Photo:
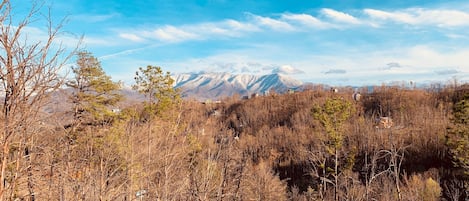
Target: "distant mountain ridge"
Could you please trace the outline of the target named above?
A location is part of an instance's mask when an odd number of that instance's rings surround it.
[[[255,75],[243,74],[217,73],[186,73],[173,76],[175,83],[175,87],[181,90],[183,97],[199,99],[199,100],[212,99],[217,99],[225,97],[229,97],[238,94],[241,96],[248,95],[254,93],[264,93],[267,91],[274,90],[279,93],[283,93],[289,89],[296,89],[302,86],[302,82],[282,74]]]
[[[179,88],[183,98],[192,99],[203,101],[208,99],[215,100],[226,97],[230,97],[236,94],[242,97],[256,93],[262,94],[268,91],[273,90],[278,93],[284,93],[289,89],[301,90],[304,85],[303,82],[294,79],[283,74],[254,75],[244,74],[216,73],[186,73],[173,76],[175,83],[174,88]],[[64,115],[68,112],[72,112],[73,104],[69,98],[74,90],[70,88],[62,88],[50,94],[51,98],[50,102],[43,108],[43,112],[51,114],[56,113]],[[144,95],[140,94],[136,91],[127,86],[119,90],[119,93],[125,98],[114,107],[117,108],[123,108],[147,100]],[[69,123],[72,119],[63,119],[61,120]]]

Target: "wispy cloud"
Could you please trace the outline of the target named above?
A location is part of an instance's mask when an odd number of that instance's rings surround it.
[[[451,39],[468,39],[469,37],[465,35],[461,34],[457,34],[449,33],[451,34],[446,34],[446,38],[447,37]]]
[[[143,37],[144,36],[151,38],[162,41],[173,42],[177,42],[200,38],[200,36],[196,33],[186,31],[184,28],[180,28],[172,26],[167,25],[167,26],[162,27],[151,31],[147,31],[143,33]]]
[[[357,18],[349,14],[331,9],[327,8],[325,8],[321,10],[321,13],[325,15],[325,16],[334,20],[335,21],[351,24],[361,24],[361,21]]]
[[[182,27],[186,30],[190,32],[197,33],[199,36],[207,38],[216,37],[239,37],[246,33],[261,31],[259,27],[251,23],[247,22],[241,22],[231,19],[218,22],[207,23],[203,23]]]
[[[125,39],[135,42],[142,42],[146,40],[144,38],[132,33],[120,33],[119,36],[120,37],[124,39]]]
[[[152,48],[158,47],[160,45],[156,44],[155,45],[151,45],[138,48],[128,49],[113,53],[105,55],[100,56],[99,59],[102,60],[107,60],[111,58],[114,58],[127,55],[133,54],[133,53],[145,50]]]
[[[304,31],[305,29],[316,28],[322,29],[335,28],[339,27],[330,22],[324,21],[314,16],[306,14],[299,14],[287,13],[281,14],[276,17],[269,17],[246,13],[246,18],[242,20],[227,19],[221,21],[190,24],[177,26],[171,25],[165,25],[154,28],[131,28],[123,29],[118,32],[118,36],[123,39],[138,42],[142,42],[156,40],[162,42],[175,43],[193,40],[200,40],[213,39],[227,37],[241,37],[256,32],[263,32],[271,34],[271,31],[283,33],[288,32],[293,32]],[[359,23],[359,20],[347,14],[329,9],[324,10],[334,21],[345,22],[355,24]]]
[[[275,67],[272,71],[272,73],[277,73],[290,75],[295,74],[301,74],[305,73],[305,72],[290,65],[281,65],[283,66]]]
[[[435,48],[428,46],[422,45],[418,45],[408,49],[405,53],[402,58],[410,60],[404,63],[414,66],[434,67],[437,66],[459,66],[469,70],[469,58],[466,56],[469,55],[469,49],[465,48],[460,49],[451,51],[441,51]]]
[[[452,76],[463,76],[469,80],[469,38],[466,33],[469,29],[469,4],[465,2],[444,2],[406,3],[407,8],[397,8],[391,4],[361,3],[352,3],[342,9],[330,2],[322,4],[304,4],[312,7],[293,6],[276,2],[268,2],[270,6],[251,8],[252,3],[237,4],[238,8],[225,12],[207,3],[202,9],[192,10],[187,6],[169,3],[165,6],[159,6],[155,9],[138,7],[139,13],[128,9],[140,5],[132,1],[124,6],[101,1],[90,4],[78,0],[63,5],[63,9],[55,9],[60,12],[77,12],[70,15],[71,21],[78,22],[65,26],[66,32],[58,38],[62,45],[74,48],[79,39],[68,32],[85,33],[84,46],[95,53],[113,76],[120,72],[123,77],[135,72],[137,67],[150,64],[161,66],[172,72],[182,72],[206,70],[240,73],[264,74],[273,72],[290,74],[306,81],[318,81],[330,82],[347,77],[350,82],[376,82],[392,79],[414,79],[419,76],[426,79],[435,78],[443,79]],[[43,25],[35,22],[27,31],[28,40],[43,41],[48,32]],[[363,4],[371,7],[362,8]],[[101,5],[118,5],[109,7]]]
[[[385,65],[387,66],[382,69],[386,70],[390,70],[396,68],[402,68],[402,65],[400,63],[396,62],[392,62]]]
[[[172,43],[176,43],[194,40],[208,40],[220,38],[224,38],[243,37],[255,32],[261,32],[270,34],[279,33],[297,32],[311,31],[311,28],[322,29],[345,29],[356,26],[353,25],[367,26],[371,29],[384,25],[394,26],[398,23],[413,25],[430,25],[442,27],[469,26],[469,12],[465,12],[456,10],[428,9],[416,8],[391,11],[387,11],[375,9],[363,9],[358,18],[348,13],[328,8],[322,8],[317,16],[303,13],[286,13],[269,16],[264,16],[246,13],[244,19],[227,19],[219,21],[198,23],[181,25],[159,25],[153,28],[129,28],[118,31],[118,36],[123,39],[135,42],[150,42],[154,40],[161,42]],[[455,36],[452,32],[448,37]]]
[[[390,21],[407,24],[414,25],[430,25],[442,27],[450,27],[465,26],[469,26],[469,12],[465,12],[457,10],[437,9],[433,9],[414,8],[410,9],[407,9],[395,11],[387,11],[372,9],[364,9],[364,13],[370,17],[375,20]]]
[[[167,61],[139,61],[136,57],[134,61],[128,62],[124,65],[120,61],[113,59],[109,59],[103,60],[104,63],[113,62],[118,62],[113,65],[108,65],[113,67],[120,66],[125,66],[124,70],[128,71],[127,75],[136,71],[138,65],[156,64],[173,73],[195,72],[199,71],[214,72],[246,73],[255,74],[265,74],[282,71],[301,71],[305,73],[291,74],[290,75],[303,81],[311,81],[316,83],[353,85],[374,84],[379,84],[394,81],[398,81],[411,80],[419,82],[431,80],[442,80],[449,79],[453,76],[458,76],[462,79],[469,79],[469,59],[465,58],[469,53],[469,49],[452,52],[441,52],[429,47],[416,46],[411,48],[403,48],[398,51],[394,50],[384,50],[372,52],[361,52],[354,54],[346,54],[339,52],[335,55],[319,55],[294,61],[290,63],[284,61],[283,58],[266,58],[258,54],[268,50],[257,47],[251,50],[236,50],[208,56],[204,57]],[[394,61],[384,65],[392,69],[383,71],[383,61]],[[415,53],[420,51],[428,52],[421,54]],[[434,57],[429,61],[428,55]],[[124,58],[123,53],[119,56]],[[328,68],[323,67],[326,63]],[[136,67],[130,70],[129,67]],[[288,68],[290,67],[294,68],[294,70]],[[342,67],[346,65],[346,69]],[[448,66],[443,68],[440,66]],[[343,78],[347,78],[346,82]]]
[[[347,73],[347,71],[343,69],[330,69],[327,71],[323,73],[326,74],[343,74]]]
[[[222,22],[221,25],[222,27],[225,26],[230,29],[233,30],[243,32],[252,32],[259,31],[259,28],[255,25],[251,23],[244,23],[231,19],[230,19]]]
[[[255,21],[258,25],[267,27],[274,30],[281,31],[290,31],[294,30],[294,27],[288,23],[284,21],[271,18],[254,15],[253,17]]]
[[[458,74],[459,72],[458,70],[454,69],[438,69],[440,70],[435,70],[434,72],[439,75],[449,75]]]
[[[261,31],[260,24],[262,22],[251,22],[247,21],[243,22],[231,19],[227,19],[219,22],[211,22],[192,24],[184,25],[180,26],[166,25],[152,29],[147,28],[141,29],[130,29],[120,30],[118,34],[120,38],[137,42],[150,41],[155,40],[168,43],[175,43],[193,40],[199,40],[229,37],[239,37],[247,33],[249,33]],[[279,29],[283,26],[287,26],[288,25],[283,25],[279,22],[274,21],[262,18],[264,25],[272,28]]]
[[[162,46],[190,41],[211,41],[221,39],[235,43],[239,37],[245,42],[241,48],[217,50],[200,56],[149,61],[168,68],[172,72],[204,71],[259,74],[276,73],[288,74],[306,81],[313,80],[326,83],[337,82],[360,84],[386,82],[398,79],[407,80],[441,79],[457,75],[468,76],[469,50],[462,46],[441,49],[447,41],[436,41],[432,39],[431,44],[425,39],[407,44],[410,33],[408,27],[423,26],[422,30],[429,34],[435,34],[435,29],[440,31],[438,36],[452,40],[465,40],[464,29],[452,29],[456,27],[469,26],[469,12],[450,10],[413,8],[389,11],[390,10],[366,9],[353,11],[354,15],[342,11],[325,8],[319,10],[319,14],[293,13],[270,14],[264,16],[247,13],[240,19],[228,19],[181,25],[155,25],[142,28],[129,28],[118,31],[119,37],[125,40],[143,45],[158,44]],[[362,43],[349,44],[359,37],[363,34],[377,34],[381,37],[391,37],[402,45],[398,47],[382,43],[371,37],[369,41],[382,51],[375,48],[361,50]],[[145,46],[101,57],[107,62],[116,57],[149,50]],[[307,36],[314,32],[315,37],[305,37],[305,45],[315,46],[316,44],[327,50],[288,43],[289,37]],[[272,41],[268,39],[260,43],[256,41],[263,35],[274,36],[275,39],[284,37],[286,41]],[[351,40],[336,39],[337,29],[346,34]],[[380,25],[391,28],[384,31],[400,30],[400,32],[383,33],[383,29],[377,29]],[[412,31],[412,37],[418,37],[418,33]],[[337,48],[332,54],[328,48]],[[367,29],[357,32],[357,27]],[[338,80],[346,77],[348,80]]]
[[[326,28],[331,26],[329,24],[324,22],[313,16],[306,14],[293,14],[290,13],[286,14],[282,14],[280,19],[294,23],[298,23],[301,25],[307,26],[307,27]]]

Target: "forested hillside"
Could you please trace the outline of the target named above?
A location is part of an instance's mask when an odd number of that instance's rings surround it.
[[[458,87],[447,87],[440,91],[413,89],[386,86],[376,87],[373,93],[363,93],[359,101],[352,99],[352,89],[340,89],[339,94],[318,89],[290,94],[274,94],[247,100],[227,99],[219,103],[205,104],[195,101],[183,101],[169,107],[160,108],[160,112],[149,115],[150,110],[143,104],[126,108],[107,122],[83,124],[73,131],[59,124],[52,126],[50,122],[62,122],[52,116],[48,124],[35,126],[37,132],[25,145],[15,144],[10,145],[11,158],[22,154],[8,166],[6,180],[16,186],[8,191],[10,197],[28,199],[33,192],[35,199],[43,200],[59,199],[70,200],[130,200],[138,198],[154,200],[335,200],[463,200],[467,195],[467,173],[467,120],[463,120],[460,130],[452,131],[458,124],[455,119],[467,119],[467,109],[468,85]],[[334,124],[336,133],[331,133],[316,113],[334,115],[334,111],[338,114],[347,114],[340,125]],[[393,119],[391,128],[382,128],[375,119],[385,115]],[[456,116],[453,112],[462,102],[466,116]],[[331,109],[331,105],[348,105],[345,111]]]
[[[0,3],[0,137],[0,200],[384,200],[467,200],[469,187],[469,85],[456,82],[423,89],[400,86],[376,86],[373,90],[344,88],[330,91],[321,86],[312,86],[306,91],[284,94],[271,93],[246,99],[235,96],[220,101],[203,103],[193,100],[182,100],[169,73],[156,66],[141,67],[135,75],[133,89],[144,97],[144,101],[122,103],[126,97],[119,91],[123,84],[114,81],[106,74],[97,58],[91,53],[77,48],[66,51],[58,40],[63,23],[54,24],[48,16],[40,13],[41,4],[35,4],[23,20],[13,20],[10,1]],[[41,19],[34,16],[44,16],[48,35],[43,41],[32,41],[24,31],[29,24]],[[69,69],[70,75],[62,75]],[[66,93],[60,93],[66,87]]]

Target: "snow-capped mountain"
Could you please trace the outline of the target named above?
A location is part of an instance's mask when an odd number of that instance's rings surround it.
[[[221,73],[200,73],[196,74],[181,74],[173,76],[175,83],[175,88],[179,88],[183,96],[186,97],[202,100],[207,99],[215,99],[232,96],[235,94],[242,96],[254,93],[263,93],[270,90],[274,90],[279,93],[282,93],[292,88],[295,89],[300,87],[303,83],[299,81],[282,74],[256,75],[222,73]]]

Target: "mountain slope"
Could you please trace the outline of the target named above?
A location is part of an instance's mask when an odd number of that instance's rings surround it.
[[[303,84],[302,82],[294,79],[282,74],[272,74],[259,76],[255,75],[220,73],[201,73],[199,74],[180,74],[173,77],[175,80],[175,88],[179,88],[184,97],[193,98],[201,100],[208,99],[215,99],[232,96],[238,94],[242,96],[254,93],[264,93],[270,90],[274,90],[277,92],[282,93],[292,88],[295,89],[299,87]]]

